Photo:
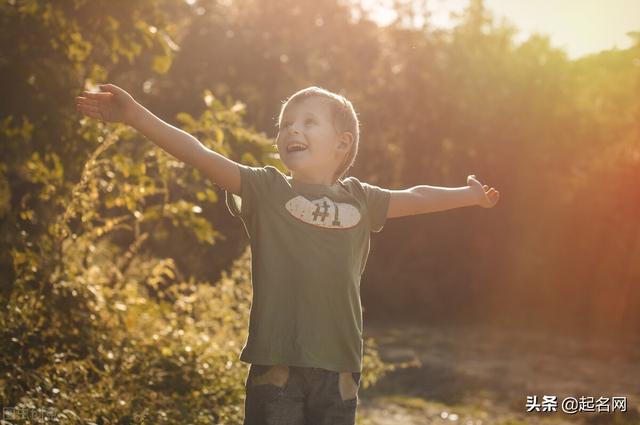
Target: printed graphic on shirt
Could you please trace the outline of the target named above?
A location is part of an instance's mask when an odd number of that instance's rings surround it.
[[[338,203],[325,196],[322,198],[311,201],[300,195],[288,201],[285,205],[286,209],[290,214],[306,223],[320,227],[327,228],[350,228],[356,226],[359,222],[361,218],[360,211],[353,205],[346,203]]]

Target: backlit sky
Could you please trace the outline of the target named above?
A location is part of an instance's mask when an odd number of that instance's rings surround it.
[[[571,59],[616,47],[620,49],[628,48],[632,43],[632,39],[624,34],[629,31],[640,31],[640,0],[485,0],[485,5],[492,12],[496,25],[504,17],[520,31],[514,37],[517,44],[527,39],[530,34],[535,32],[549,35],[552,46],[565,50]],[[468,4],[470,0],[430,0],[427,6],[432,14],[429,20],[435,26],[449,28],[454,25],[449,16],[450,12],[461,12]],[[384,7],[375,8],[374,4],[390,4],[392,0],[362,0],[362,4],[371,11],[374,19],[383,25],[392,21],[395,15]]]

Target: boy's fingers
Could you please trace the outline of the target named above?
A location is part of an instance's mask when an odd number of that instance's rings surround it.
[[[88,111],[90,112],[99,113],[100,112],[99,108],[90,106],[83,106],[80,108],[84,111]]]
[[[97,112],[83,111],[84,114],[90,117],[102,120],[102,116],[98,113]]]
[[[91,99],[84,98],[80,98],[76,100],[77,105],[78,104],[81,105],[98,106],[98,101]]]
[[[90,92],[86,91],[83,91],[82,96],[83,97],[89,99],[94,99],[98,98],[99,93]]]
[[[96,108],[96,110],[99,106],[96,102],[92,102],[92,103],[85,101],[83,102],[77,102],[76,105],[79,108]]]
[[[88,116],[94,118],[104,121],[103,116],[100,111],[93,109],[81,108],[83,109],[79,109],[79,111]]]
[[[113,92],[111,93],[117,92],[117,88],[115,85],[108,83],[106,84],[99,84],[98,86],[102,91],[109,92]]]
[[[126,93],[124,90],[117,86],[113,84],[108,83],[106,84],[100,84],[98,85],[100,89],[106,92],[109,92],[113,94],[122,94]]]
[[[113,94],[108,92],[92,92],[84,91],[82,95],[90,99],[100,100],[109,98],[114,95]]]

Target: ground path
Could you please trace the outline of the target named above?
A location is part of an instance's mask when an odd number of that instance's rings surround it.
[[[410,324],[388,325],[377,323],[365,323],[365,337],[371,336],[376,338],[383,361],[395,363],[417,359],[420,366],[396,370],[383,378],[374,388],[361,389],[358,416],[358,425],[460,424],[465,425],[559,425],[563,424],[608,425],[640,425],[640,340],[636,339],[624,344],[604,340],[595,336],[585,338],[551,335],[536,331],[496,329],[479,326],[431,326]],[[572,415],[560,411],[547,413],[526,413],[526,395],[537,395],[540,399],[544,394],[555,395],[559,403],[566,397],[592,396],[597,397],[627,396],[627,413],[618,413],[615,418],[611,413],[579,413]]]

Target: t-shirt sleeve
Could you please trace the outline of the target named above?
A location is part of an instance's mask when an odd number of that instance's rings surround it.
[[[225,199],[227,207],[232,216],[245,218],[251,215],[270,192],[274,174],[271,166],[259,167],[255,167],[239,165],[241,180],[241,185],[240,196],[225,190]]]
[[[390,190],[364,182],[360,182],[364,192],[370,229],[373,232],[380,232],[385,224],[387,216],[391,193]]]

